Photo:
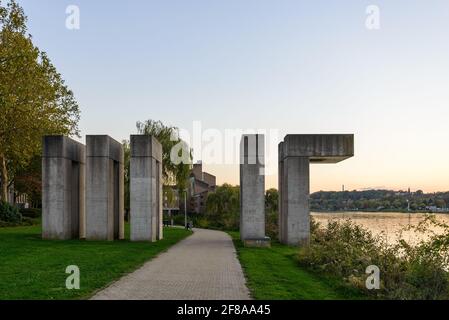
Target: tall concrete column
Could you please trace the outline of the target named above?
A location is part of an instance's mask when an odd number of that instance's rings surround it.
[[[79,218],[79,236],[82,240],[86,238],[86,224],[85,201],[85,194],[86,190],[85,179],[86,172],[85,155],[85,146],[83,146],[83,162],[78,163],[79,167],[79,188],[80,192],[79,203],[79,213],[80,211]]]
[[[85,146],[67,137],[61,136],[43,136],[42,174],[42,237],[45,239],[77,239],[84,236],[84,199],[85,195],[84,180]]]
[[[163,238],[162,225],[162,146],[154,137],[146,135],[131,135],[131,145],[130,176],[130,208],[131,230],[131,241],[155,241]]]
[[[105,240],[124,239],[124,154],[122,145],[110,137],[105,135],[88,135],[86,138],[87,149],[86,162],[86,239],[91,240]]]
[[[278,147],[278,189],[279,194],[278,205],[278,238],[280,242],[284,241],[284,233],[285,228],[284,224],[285,222],[283,205],[284,201],[283,195],[285,194],[284,189],[285,191],[284,182],[284,171],[283,148],[283,142],[281,142]]]
[[[265,235],[265,199],[264,152],[264,135],[260,134],[243,135],[240,144],[240,203],[240,232],[241,238],[246,246],[269,246],[269,240]]]
[[[310,234],[309,199],[309,157],[290,157],[285,159],[283,163],[284,167],[284,172],[283,176],[285,191],[283,189],[283,202],[282,207],[283,211],[283,226],[285,234],[284,237],[284,242],[290,245],[308,245]]]
[[[311,163],[336,163],[354,156],[354,136],[351,134],[336,135],[287,135],[279,145],[279,240],[284,244],[301,246],[309,244],[310,236],[310,224],[309,193],[310,177],[309,168]]]

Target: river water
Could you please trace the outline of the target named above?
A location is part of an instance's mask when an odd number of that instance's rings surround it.
[[[381,234],[390,245],[396,242],[399,236],[399,231],[410,225],[415,226],[424,219],[425,214],[417,213],[378,212],[328,212],[324,213],[312,212],[314,219],[322,225],[326,225],[329,220],[341,220],[350,219],[354,222],[369,230],[375,235]],[[409,231],[402,231],[402,238],[411,244],[415,244],[421,240],[426,239],[428,235],[409,230]],[[437,220],[449,224],[449,214],[435,214]],[[435,226],[430,229],[436,233],[442,233],[442,228]]]

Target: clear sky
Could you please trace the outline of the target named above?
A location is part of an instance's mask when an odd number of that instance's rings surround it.
[[[384,1],[275,0],[171,1],[131,0],[127,1],[85,0],[19,0],[29,18],[29,30],[40,49],[46,51],[75,94],[82,110],[80,126],[81,134],[108,134],[120,141],[136,131],[135,122],[151,118],[192,131],[193,121],[201,121],[202,129],[277,129],[279,133],[278,143],[286,133],[355,133],[355,157],[336,165],[314,165],[311,172],[311,190],[340,190],[343,183],[347,189],[378,188],[440,190],[449,190],[449,0],[412,1],[408,0]],[[211,173],[217,175],[218,182],[238,183],[238,167],[234,165],[211,165],[206,162],[204,166]],[[368,5],[377,5],[380,10],[380,30],[368,30],[365,25]],[[80,30],[66,29],[67,5],[77,5],[80,10]],[[277,186],[276,161],[267,180],[267,187]]]

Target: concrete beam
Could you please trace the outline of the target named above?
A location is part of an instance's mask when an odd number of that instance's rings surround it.
[[[281,141],[278,148],[279,156],[279,239],[282,243],[290,245],[308,245],[310,240],[310,210],[309,206],[310,186],[310,163],[336,163],[354,156],[354,135],[350,134],[321,135],[315,134],[313,135],[287,135],[282,143]]]
[[[242,136],[240,144],[240,230],[241,238],[245,245],[252,246],[265,246],[269,245],[269,240],[265,235],[265,185],[264,166],[265,146],[264,135],[260,134],[248,134]]]
[[[122,144],[118,142],[106,135],[88,135],[86,138],[86,147],[87,151],[86,158],[86,239],[91,240],[111,240],[124,238],[124,153]]]
[[[131,241],[154,241],[163,239],[162,222],[163,224],[162,209],[162,146],[155,137],[144,135],[132,135],[130,139],[131,148],[130,171],[130,195]]]
[[[83,238],[85,235],[85,186],[84,176],[85,164],[85,146],[67,137],[61,136],[43,136],[43,143],[42,168],[42,239],[58,239],[62,240]]]
[[[354,156],[354,134],[298,134],[296,135],[288,135],[284,138],[283,151],[283,157],[309,157],[311,163],[336,163]]]

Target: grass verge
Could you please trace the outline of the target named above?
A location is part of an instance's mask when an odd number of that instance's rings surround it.
[[[298,248],[284,245],[273,241],[271,248],[248,248],[243,246],[239,238],[239,232],[229,232],[233,239],[238,255],[241,264],[247,280],[247,284],[252,294],[253,298],[265,300],[326,300],[367,299],[359,291],[345,286],[342,281],[331,277],[324,277],[313,273],[300,267],[297,260],[298,252]]]
[[[0,300],[11,299],[82,299],[89,298],[93,293],[126,274],[136,269],[144,263],[192,233],[180,228],[164,228],[164,240],[153,243],[137,242],[129,242],[129,225],[126,224],[126,240],[110,242],[100,242],[76,240],[62,241],[41,240],[41,226],[6,228],[0,228]],[[68,265],[77,265],[80,269],[80,290],[68,290],[65,286],[65,280],[69,275],[64,272]]]

